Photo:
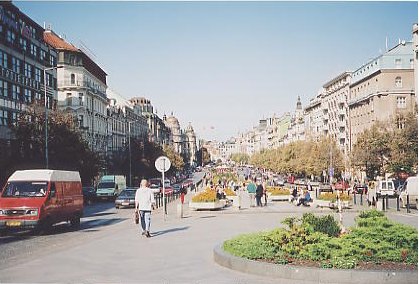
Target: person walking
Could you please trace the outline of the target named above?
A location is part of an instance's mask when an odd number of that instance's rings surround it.
[[[261,199],[263,195],[263,186],[261,182],[258,182],[258,184],[256,190],[256,206],[261,207],[262,207],[262,204]]]
[[[151,237],[150,232],[151,215],[151,211],[155,204],[154,193],[148,186],[148,181],[144,178],[140,183],[140,187],[136,190],[135,199],[135,210],[139,212],[140,220],[140,224],[142,232],[142,235],[144,235],[148,238]]]
[[[251,180],[250,182],[247,186],[247,190],[249,194],[250,198],[250,207],[254,207],[254,203],[256,190],[256,186]]]

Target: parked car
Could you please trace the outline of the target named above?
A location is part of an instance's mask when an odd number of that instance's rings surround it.
[[[92,186],[88,186],[86,187],[82,187],[83,196],[84,204],[89,204],[93,203],[96,199],[97,197],[95,188]]]
[[[118,208],[127,207],[135,207],[135,195],[137,188],[127,188],[121,192],[115,200],[115,208],[120,209]]]
[[[353,187],[353,192],[356,192],[358,194],[367,194],[368,192],[368,186],[365,184],[355,184]]]
[[[418,210],[418,183],[417,176],[413,177],[408,177],[406,181],[405,186],[402,190],[399,197],[400,198],[400,202],[402,207],[406,207],[407,201],[407,195],[409,195],[409,206],[412,207],[416,207]]]
[[[342,191],[347,191],[349,188],[349,183],[346,181],[339,181],[334,184],[334,190],[338,190],[344,192]]]
[[[324,192],[333,192],[332,186],[329,184],[320,184],[319,187],[319,193]]]

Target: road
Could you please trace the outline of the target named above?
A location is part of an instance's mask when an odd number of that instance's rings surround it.
[[[300,216],[305,212],[312,212],[327,214],[333,211],[306,207],[296,207],[288,203],[271,203],[265,208],[253,208],[239,211],[231,208],[219,211],[201,212],[185,210],[185,218],[180,219],[176,215],[176,204],[169,204],[167,217],[163,219],[162,210],[153,211],[151,230],[153,237],[148,239],[140,235],[138,226],[133,223],[132,209],[115,209],[112,203],[106,202],[87,206],[80,230],[74,231],[66,224],[59,224],[51,234],[40,236],[33,236],[26,234],[19,234],[0,238],[0,283],[10,282],[51,283],[173,283],[292,283],[292,282],[245,274],[227,269],[214,263],[212,253],[214,246],[225,240],[241,233],[272,229],[281,226],[280,221],[291,215]],[[417,211],[411,214],[392,212],[388,212],[387,216],[392,219],[418,228]],[[344,226],[352,226],[357,212],[348,210],[343,213]],[[309,280],[295,283],[313,283]],[[191,198],[192,194],[188,192],[187,199]]]

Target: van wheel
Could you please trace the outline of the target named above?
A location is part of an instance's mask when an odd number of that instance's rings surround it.
[[[70,223],[73,228],[77,228],[80,227],[80,216],[78,215],[73,216],[70,220]]]
[[[33,230],[33,234],[36,235],[41,235],[47,233],[52,230],[52,225],[51,220],[47,218],[39,223]]]

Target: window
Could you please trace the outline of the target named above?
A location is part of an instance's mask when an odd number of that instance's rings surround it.
[[[8,82],[6,81],[0,80],[0,96],[7,97],[8,95]]]
[[[395,60],[395,68],[399,69],[402,68],[402,59],[398,58],[396,59]]]
[[[397,108],[406,108],[406,97],[397,97]]]
[[[410,59],[410,69],[414,69],[414,60],[412,59]]]
[[[395,78],[395,87],[400,88],[402,87],[402,78],[399,76]]]
[[[20,64],[21,64],[20,60],[14,57],[12,57],[12,70],[17,73],[20,74]]]
[[[71,76],[71,84],[74,85],[75,83],[75,74],[72,73]]]
[[[0,110],[0,125],[7,125],[7,111],[5,110]]]
[[[398,116],[396,122],[398,130],[399,129],[403,129],[405,128],[405,124],[406,120],[405,118]]]
[[[36,45],[32,44],[31,43],[31,48],[30,53],[32,56],[37,57],[38,49]]]
[[[82,106],[83,104],[83,93],[79,93],[79,105]]]
[[[23,38],[20,38],[20,46],[25,53],[27,50],[27,40]]]
[[[16,37],[15,33],[10,30],[9,31],[8,29],[6,38],[7,42],[8,42],[12,44],[16,43],[15,42]]]
[[[24,75],[29,78],[32,78],[32,66],[30,64],[26,63],[25,64],[24,71]]]
[[[14,85],[12,83],[12,99],[17,100],[19,98],[20,94],[20,86]]]
[[[8,68],[8,58],[7,53],[4,52],[0,50],[0,66],[3,66],[4,68]]]
[[[37,82],[41,82],[41,71],[42,73],[41,69],[35,68],[35,79]]]
[[[32,102],[32,90],[28,89],[24,89],[24,97],[25,103],[29,103],[28,104]]]
[[[66,96],[67,107],[68,106],[72,105],[71,104],[72,99],[71,98],[72,94],[71,93],[67,93]]]
[[[40,52],[40,60],[43,61],[45,60],[46,56],[46,51],[45,51],[41,49]]]

